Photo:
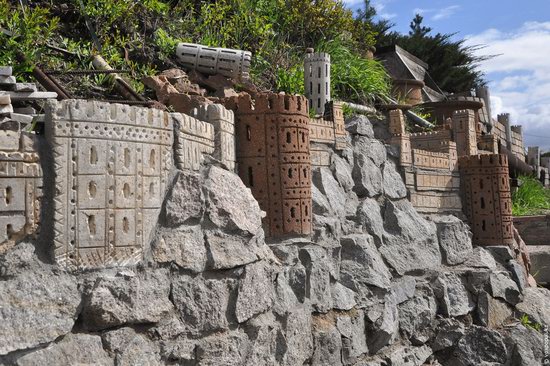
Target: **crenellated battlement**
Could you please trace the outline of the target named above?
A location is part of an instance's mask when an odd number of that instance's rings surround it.
[[[479,169],[490,168],[508,168],[508,157],[503,154],[489,154],[487,155],[478,155],[459,157],[459,163],[460,169],[481,168]]]
[[[254,99],[248,94],[229,98],[225,103],[226,107],[240,114],[250,114],[259,113],[256,111],[262,111],[262,113],[287,114],[302,114],[306,116],[309,114],[307,98],[303,96],[288,95],[286,94],[263,93],[256,95]]]

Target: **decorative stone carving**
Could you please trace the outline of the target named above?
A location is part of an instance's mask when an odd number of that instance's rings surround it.
[[[42,180],[42,171],[39,161],[38,153],[35,144],[36,135],[22,132],[19,123],[14,121],[9,121],[0,124],[0,253],[4,246],[27,235],[36,233],[39,223]]]
[[[266,223],[266,230],[270,236],[278,236],[289,233],[306,234],[311,233],[311,166],[310,159],[309,118],[306,98],[299,96],[292,96],[281,94],[266,93],[257,95],[254,101],[247,95],[229,98],[225,106],[235,111],[236,123],[238,173],[245,185],[249,187],[263,210],[267,212]]]
[[[157,220],[166,186],[168,173],[172,165],[173,126],[168,114],[160,110],[83,100],[67,100],[60,102],[50,102],[47,108],[46,127],[46,138],[52,151],[54,188],[51,193],[49,211],[42,220],[52,220],[51,227],[56,261],[68,267],[92,268],[107,265],[131,264],[140,260]]]
[[[214,138],[215,134],[213,125],[207,122],[201,121],[193,117],[179,113],[170,113],[175,129],[175,157],[176,167],[181,170],[199,170],[203,158],[203,154],[213,154],[215,150],[215,145]]]
[[[234,112],[225,108],[225,107],[220,104],[211,104],[202,106],[194,110],[193,115],[199,120],[211,123],[215,129],[214,141],[215,150],[214,148],[213,157],[226,165],[230,170],[234,171],[235,169],[236,156],[235,143],[235,131]]]

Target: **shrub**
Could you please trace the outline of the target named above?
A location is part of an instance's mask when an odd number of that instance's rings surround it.
[[[377,61],[364,58],[352,52],[350,48],[341,37],[327,42],[321,42],[317,47],[319,51],[330,53],[332,66],[331,73],[332,93],[335,98],[360,103],[368,103],[372,102],[376,99],[386,99],[390,93],[391,87],[390,78],[381,63]]]

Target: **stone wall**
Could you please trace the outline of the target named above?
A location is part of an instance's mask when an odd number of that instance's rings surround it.
[[[513,238],[512,208],[508,169],[508,160],[505,155],[491,154],[465,157],[459,158],[459,163],[464,210],[470,222],[474,236],[474,244],[483,246],[500,245],[512,246]]]
[[[258,95],[254,100],[248,95],[230,98],[226,103],[227,108],[234,110],[236,121],[237,159],[239,176],[251,190],[263,210],[267,211],[266,230],[271,237],[290,233],[307,234],[311,233],[311,172],[309,126],[307,99],[303,97],[267,93]]]
[[[519,232],[522,238],[527,245],[550,245],[550,215],[537,215],[535,216],[517,216],[513,217],[514,226]]]
[[[21,242],[0,255],[0,365],[169,365],[282,365],[286,366],[441,365],[497,364],[527,366],[539,363],[543,356],[543,335],[515,319],[524,314],[538,324],[550,324],[546,305],[550,299],[549,290],[528,286],[519,264],[506,247],[473,249],[468,226],[454,216],[419,214],[407,199],[405,185],[396,167],[394,150],[375,138],[371,124],[363,115],[350,120],[349,127],[355,125],[350,148],[330,154],[331,166],[313,171],[313,238],[287,238],[265,242],[261,222],[262,212],[252,193],[237,175],[217,165],[204,166],[198,171],[176,171],[152,238],[151,249],[139,265],[74,272],[61,265],[45,263],[38,255],[47,242]]]

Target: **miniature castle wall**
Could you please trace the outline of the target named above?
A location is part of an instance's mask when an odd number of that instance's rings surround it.
[[[249,95],[229,98],[225,106],[235,112],[236,126],[238,174],[251,191],[263,210],[267,212],[266,222],[266,232],[271,236],[280,236],[288,233],[307,234],[311,233],[311,173],[308,106],[306,97],[267,93],[258,95],[253,102]]]
[[[316,114],[324,114],[326,103],[331,100],[331,84],[330,55],[327,53],[307,53],[304,62],[305,94],[309,101],[311,108],[315,110]]]
[[[70,267],[94,267],[110,264],[129,264],[138,262],[141,258],[143,250],[150,240],[150,234],[156,223],[161,206],[168,176],[172,163],[173,125],[169,115],[160,110],[81,100],[67,100],[60,102],[53,102],[47,107],[46,136],[53,155],[53,176],[55,187],[52,197],[46,197],[54,203],[44,217],[53,219],[53,236],[56,261]]]
[[[21,131],[20,123],[13,121],[2,123],[0,131],[0,250],[6,244],[31,234],[35,234],[38,228],[40,215],[40,205],[42,181],[42,170],[40,165],[35,136]]]
[[[332,101],[326,103],[324,116],[320,117],[310,118],[309,123],[309,136],[311,144],[310,149],[311,159],[311,163],[313,167],[322,166],[329,166],[331,150],[341,150],[347,147],[347,135],[342,108],[342,103]]]
[[[225,108],[225,107],[220,104],[210,104],[201,106],[193,111],[193,116],[202,121],[206,121],[213,125],[214,131],[214,150],[212,154],[214,158],[220,161],[229,169],[235,171],[236,159],[235,132],[234,117],[234,112]]]
[[[212,124],[202,121],[188,115],[177,113],[170,113],[175,129],[175,159],[176,167],[181,170],[199,170],[203,159],[203,154],[213,154],[215,149],[215,143],[214,139],[215,135],[214,128]]]
[[[251,58],[251,52],[232,49],[207,47],[203,45],[188,43],[179,43],[176,50],[176,54],[181,64],[188,69],[195,70],[207,75],[212,75],[219,74],[236,80],[240,80],[249,78],[249,73]]]
[[[509,113],[499,114],[496,122],[494,124],[491,133],[499,139],[500,144],[505,146],[510,152],[521,160],[524,161],[526,157],[525,148],[523,138],[522,130],[521,126],[510,126],[510,117]]]
[[[400,147],[400,164],[404,172],[405,181],[412,204],[419,212],[428,213],[460,213],[462,208],[460,196],[460,181],[457,166],[457,153],[456,144],[450,140],[451,134],[449,130],[444,130],[425,133],[407,134],[405,127],[405,120],[401,110],[391,110],[389,114],[389,129],[392,136],[389,143]]]
[[[482,246],[499,245],[512,245],[513,241],[511,196],[509,183],[508,160],[506,155],[492,154],[490,155],[478,155],[459,158],[459,163],[464,210],[472,228],[474,244]]]

